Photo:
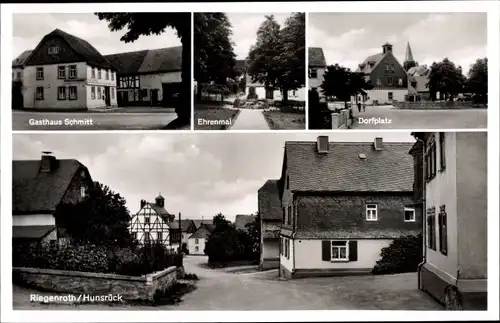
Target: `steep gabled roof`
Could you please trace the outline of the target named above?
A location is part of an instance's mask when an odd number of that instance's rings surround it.
[[[38,45],[34,52],[43,44],[46,39],[54,37],[61,37],[77,54],[81,56],[82,60],[94,66],[108,69],[114,69],[114,68],[105,57],[100,54],[98,50],[94,48],[91,44],[84,40],[80,38],[73,35],[67,33],[59,29],[55,29],[55,30],[45,36]],[[31,65],[29,58],[25,65]]]
[[[194,232],[189,238],[189,239],[202,238],[208,238],[213,230],[213,228],[203,225]]]
[[[196,227],[197,228],[198,228],[202,225],[212,225],[213,223],[213,219],[209,219],[205,220],[206,219],[200,220],[201,219],[196,219],[191,221],[195,222],[194,223]]]
[[[56,161],[56,166],[54,170],[50,172],[40,172],[41,160],[14,160],[12,169],[13,177],[13,214],[46,213],[50,213],[54,212],[58,204],[60,204],[73,178],[79,169],[86,166],[74,159],[60,159]]]
[[[163,217],[173,215],[173,214],[169,212],[163,207],[155,203],[149,202],[147,202],[147,206],[148,205],[159,215]]]
[[[193,220],[185,219],[181,219],[180,224],[181,232],[186,232]],[[174,220],[173,222],[167,224],[172,229],[179,229],[179,220]]]
[[[284,166],[288,171],[290,190],[298,192],[411,192],[413,185],[413,159],[408,153],[414,143],[405,143],[383,142],[383,150],[375,150],[372,143],[340,142],[329,142],[329,152],[324,154],[317,153],[317,142],[294,142],[290,141],[285,143],[285,151]],[[366,158],[359,158],[362,153]],[[282,173],[281,185],[284,176]]]
[[[309,47],[308,52],[308,66],[311,67],[326,67],[327,65],[323,50],[322,48],[316,47]]]
[[[147,73],[157,73],[179,71],[182,69],[182,46],[176,46],[178,47],[173,47],[149,50],[145,50],[122,53],[113,54],[105,56],[117,70],[119,75],[129,75]]]
[[[277,220],[281,219],[282,215],[281,204],[279,190],[279,180],[267,180],[265,184],[258,190],[258,199],[260,215],[263,220]]]
[[[389,54],[389,52],[385,53],[380,53],[373,55],[369,56],[364,60],[362,64],[363,68],[359,67],[358,68],[357,72],[361,72],[369,74],[370,73],[376,68],[383,59],[385,56]]]
[[[29,57],[33,51],[34,50],[27,50],[22,53],[15,59],[12,62],[12,67],[22,67],[25,65],[26,61]]]
[[[246,224],[251,223],[255,220],[256,216],[254,215],[249,215],[237,214],[235,220],[235,225],[236,229],[246,230]]]
[[[32,239],[36,240],[44,238],[46,236],[56,228],[55,225],[42,225],[38,226],[13,226],[13,234],[12,239]]]

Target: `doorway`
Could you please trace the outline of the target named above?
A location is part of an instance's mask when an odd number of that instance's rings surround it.
[[[104,87],[105,103],[106,106],[110,106],[111,104],[110,91],[110,87]]]
[[[152,105],[158,105],[159,101],[158,99],[159,95],[159,90],[157,89],[151,89],[151,101]]]

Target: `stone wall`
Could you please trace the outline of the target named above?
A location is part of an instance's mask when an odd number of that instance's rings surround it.
[[[479,109],[484,108],[488,108],[483,104],[478,104],[470,102],[458,101],[421,101],[413,102],[405,101],[403,102],[393,102],[393,106],[397,108],[404,109],[416,109],[420,110],[433,109],[468,109],[475,108]]]
[[[87,294],[96,296],[113,294],[114,295],[122,295],[123,299],[128,301],[135,300],[147,300],[152,301],[156,291],[170,288],[177,280],[178,271],[176,267],[172,266],[162,271],[142,276],[130,276],[85,272],[59,270],[30,268],[13,268],[13,282],[48,291],[55,292],[77,294]]]
[[[352,119],[349,118],[349,114],[351,109],[343,109],[331,114],[331,128],[334,129],[350,129],[352,126]]]

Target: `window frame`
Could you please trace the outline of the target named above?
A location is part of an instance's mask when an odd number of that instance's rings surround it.
[[[92,67],[91,70],[91,78],[94,79],[96,78],[96,71],[95,67]]]
[[[344,262],[349,261],[349,240],[330,240],[330,261],[335,262]],[[345,249],[345,258],[334,258],[334,248],[339,249],[338,254],[340,257],[341,251],[340,253],[340,249]],[[334,245],[334,242],[341,242],[345,244],[344,246],[336,245]]]
[[[98,75],[97,79],[102,79],[102,71],[99,67],[97,70],[97,75],[98,73],[97,77]]]
[[[99,86],[95,87],[97,88],[97,99],[102,99],[101,91],[101,87]]]
[[[445,205],[440,206],[440,211],[438,215],[438,223],[439,245],[439,252],[444,255],[447,256],[448,252],[448,236],[447,215]]]
[[[67,100],[67,91],[66,87],[62,86],[58,86],[60,87],[57,87],[57,99],[60,101]],[[61,90],[65,91],[62,93],[64,94],[63,96],[59,95],[61,94]]]
[[[86,197],[86,187],[82,185],[80,188],[80,196],[82,197]]]
[[[415,208],[408,207],[404,207],[404,222],[416,222],[416,215]],[[411,211],[413,215],[412,218],[413,219],[407,220],[406,217],[406,212],[409,212],[407,211]]]
[[[39,86],[37,87],[36,88],[35,93],[35,97],[37,101],[41,101],[44,100],[44,88],[43,86]],[[38,91],[41,89],[41,92]],[[41,95],[38,94],[41,93]]]
[[[310,68],[310,77],[311,79],[315,79],[318,78],[318,72],[317,68]]]
[[[157,241],[163,241],[163,233],[162,231],[158,231],[157,234]]]
[[[58,79],[66,79],[66,66],[58,66]],[[61,76],[61,71],[63,72]]]
[[[446,150],[445,152],[446,147],[445,140],[446,142],[445,136],[447,135],[443,132],[440,132],[439,135],[439,143],[440,163],[440,171],[444,171],[446,168]]]
[[[48,49],[48,54],[55,55],[53,54],[58,54],[60,50],[59,47],[60,46],[49,46]]]
[[[195,238],[195,245],[199,245],[199,238]]]
[[[68,68],[68,78],[71,79],[76,79],[77,77],[77,65],[69,65]],[[72,76],[72,71],[74,72],[74,76]]]
[[[394,81],[392,76],[388,76],[388,85],[390,86],[394,85],[394,84],[393,80]],[[391,93],[393,92],[388,92]]]
[[[36,80],[44,80],[44,67],[36,67]]]
[[[144,224],[150,224],[150,217],[148,216],[144,216]]]
[[[366,203],[365,210],[365,217],[366,221],[378,221],[378,205],[375,203]],[[370,212],[368,211],[374,211],[375,216],[373,219],[371,216],[369,217]],[[370,206],[374,206],[375,207],[370,207]]]
[[[96,99],[96,93],[95,86],[91,86],[91,99],[94,100]]]
[[[434,207],[427,209],[427,215],[426,217],[427,221],[426,225],[427,227],[427,238],[426,240],[427,248],[431,250],[436,251],[436,234],[435,213],[435,209]]]
[[[78,86],[69,86],[68,89],[68,99],[71,100],[78,100],[77,87]],[[73,99],[71,95],[71,90],[74,89],[74,93],[75,95]]]

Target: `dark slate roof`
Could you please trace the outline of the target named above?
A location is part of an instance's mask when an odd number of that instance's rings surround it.
[[[55,30],[45,36],[40,43],[41,45],[46,38],[57,37],[62,37],[74,51],[82,57],[86,62],[90,64],[98,67],[114,69],[110,63],[105,57],[101,55],[99,51],[93,47],[90,43],[80,38],[73,35],[67,33],[59,29],[55,29]],[[29,65],[29,61],[28,59],[27,65]]]
[[[294,238],[301,239],[392,239],[410,235],[418,235],[422,230],[390,228],[370,229],[364,229],[360,230],[356,228],[352,228],[350,229],[338,229],[327,231],[318,231],[314,230],[306,231],[299,231],[295,233]]]
[[[149,202],[146,203],[159,215],[163,217],[164,216],[166,216],[173,215],[173,214],[169,212],[163,207],[155,203]]]
[[[189,239],[194,238],[208,238],[213,231],[215,227],[215,226],[211,224],[209,225],[203,225],[198,228],[189,238]]]
[[[23,67],[29,57],[33,51],[34,50],[27,50],[22,53],[15,59],[12,62],[12,67]]]
[[[13,226],[13,239],[40,239],[46,236],[56,228],[54,225],[46,225],[44,226]]]
[[[235,222],[235,226],[237,229],[246,230],[246,224],[251,223],[255,220],[256,216],[254,215],[246,215],[238,214],[240,215],[236,215]]]
[[[359,67],[358,67],[357,71],[369,74],[370,73],[374,70],[383,59],[384,57],[390,53],[389,51],[385,54],[381,52],[381,53],[376,54],[369,56],[365,59],[361,65],[363,65],[363,68]],[[368,63],[373,63],[371,64]]]
[[[78,169],[85,166],[76,160],[72,159],[59,159],[55,170],[51,172],[39,172],[41,164],[41,160],[14,160],[13,163],[13,214],[20,214],[40,212],[41,213],[52,213],[61,201],[68,188],[69,185]]]
[[[150,50],[145,50],[107,55],[105,56],[117,70],[119,75],[128,75],[146,73],[157,73],[179,71],[182,69],[182,46],[173,47]]]
[[[282,214],[281,203],[279,193],[279,180],[268,180],[258,191],[258,199],[260,215],[263,220],[276,220],[282,218]]]
[[[180,226],[182,232],[187,231],[187,230],[189,226],[192,222],[194,220],[185,219],[181,219]],[[169,223],[168,224],[171,229],[179,229],[179,220],[174,220],[173,222]]]
[[[316,47],[309,47],[308,50],[308,66],[311,67],[326,67],[327,65],[323,50],[322,48]]]
[[[411,192],[413,183],[413,158],[408,153],[414,143],[405,143],[383,142],[383,150],[374,150],[373,143],[329,142],[329,154],[318,154],[315,142],[285,142],[285,156],[290,182],[290,190],[302,192]],[[359,154],[364,154],[367,159],[360,159]]]
[[[203,224],[204,225],[212,225],[213,223],[213,219],[208,220],[202,219],[204,220],[197,219],[196,220],[192,220],[194,223],[197,229],[198,228]]]

